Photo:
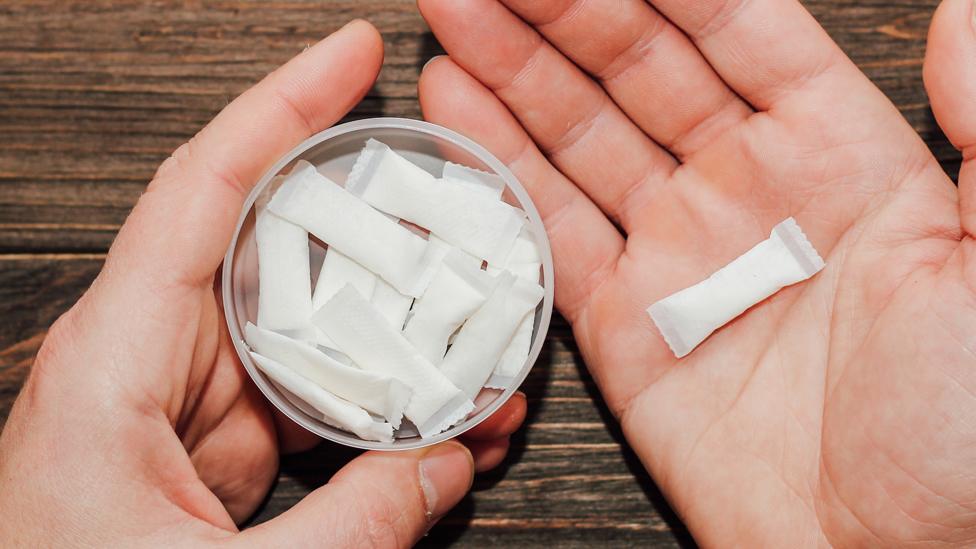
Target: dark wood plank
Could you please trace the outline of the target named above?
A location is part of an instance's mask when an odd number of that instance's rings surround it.
[[[0,251],[85,251],[107,249],[113,235],[158,164],[181,143],[189,138],[232,98],[292,56],[353,17],[367,15],[383,31],[387,55],[382,77],[351,118],[385,115],[419,117],[415,86],[420,63],[438,50],[411,2],[250,3],[214,2],[198,8],[129,2],[96,2],[6,2],[0,5]]]
[[[351,117],[386,115],[419,117],[415,83],[423,62],[440,49],[413,8],[413,0],[366,2],[213,2],[198,7],[134,2],[63,2],[19,1],[0,4],[0,251],[103,251],[160,161],[210,119],[224,104],[276,66],[353,16],[369,17],[385,35],[387,59],[378,84]],[[931,115],[920,78],[926,28],[937,0],[918,0],[909,2],[810,0],[806,4],[851,56],[894,101],[954,176],[960,155],[947,144]]]
[[[11,405],[27,374],[48,327],[82,295],[100,270],[104,254],[79,255],[35,254],[0,255],[0,320],[0,381],[0,429],[6,419]]]
[[[254,2],[223,1],[195,3],[124,1],[8,0],[0,4],[0,319],[0,426],[50,323],[79,297],[97,273],[104,252],[158,164],[240,92],[301,49],[353,17],[368,17],[382,31],[388,55],[379,82],[350,117],[387,116],[419,117],[415,83],[423,62],[440,51],[410,0]],[[501,470],[478,479],[474,493],[436,527],[421,545],[632,546],[670,547],[691,542],[620,435],[585,370],[564,321],[554,324],[545,356],[524,387],[530,398],[529,424],[514,440],[512,453]],[[925,35],[936,0],[810,0],[805,3],[839,43],[904,113],[953,176],[960,157],[944,139],[930,112],[921,79]],[[254,521],[259,522],[274,517],[324,481],[355,452],[329,445],[283,461],[281,479]]]

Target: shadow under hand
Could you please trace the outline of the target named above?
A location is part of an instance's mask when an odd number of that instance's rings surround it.
[[[361,101],[345,116],[336,124],[377,117],[392,116],[397,116],[397,113],[388,113],[388,100],[375,82]]]
[[[437,40],[432,32],[428,31],[421,34],[419,38],[419,47],[418,56],[416,64],[416,70],[420,73],[428,61],[434,57],[446,54],[446,52]]]
[[[926,108],[924,122],[919,129],[919,134],[925,141],[929,148],[949,177],[958,185],[959,174],[963,158],[961,153],[948,139],[937,122],[931,108]]]
[[[668,526],[678,545],[684,548],[698,548],[697,544],[681,520],[673,510],[635,453],[629,446],[619,424],[606,404],[589,374],[582,360],[577,362],[582,378],[587,381],[584,386],[589,396],[593,399],[602,420],[614,441],[620,445],[621,456],[629,471],[635,478],[652,508]]]
[[[241,528],[245,528],[270,520],[286,511],[312,491],[328,483],[332,476],[349,462],[361,454],[362,450],[342,446],[331,442],[324,441],[311,450],[281,457],[279,475],[265,499],[254,514]]]
[[[442,547],[451,545],[458,541],[469,529],[476,512],[478,493],[491,489],[505,478],[510,468],[521,461],[526,449],[526,430],[524,426],[531,424],[539,413],[539,408],[529,405],[523,426],[511,436],[509,451],[501,464],[490,471],[476,475],[471,491],[459,504],[438,523],[418,545],[418,547]],[[529,402],[538,402],[545,397],[551,372],[553,357],[550,344],[548,340],[543,347],[537,360],[520,389],[525,394]]]

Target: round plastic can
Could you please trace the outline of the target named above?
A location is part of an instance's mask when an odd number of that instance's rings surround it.
[[[290,151],[265,173],[248,196],[223,263],[221,289],[226,321],[232,341],[245,369],[266,398],[285,415],[306,429],[325,439],[344,445],[363,449],[402,450],[419,448],[454,438],[482,422],[506,402],[522,383],[539,356],[551,319],[554,295],[554,277],[550,245],[540,217],[527,192],[507,167],[483,147],[456,132],[427,122],[398,118],[372,118],[341,124],[314,135]],[[254,205],[256,199],[276,176],[289,173],[296,160],[305,160],[316,166],[318,170],[338,183],[343,184],[361,149],[371,137],[388,145],[409,160],[433,174],[439,174],[447,160],[499,175],[507,185],[502,199],[526,212],[528,219],[528,228],[538,247],[542,262],[541,282],[545,291],[543,299],[536,310],[531,348],[527,361],[510,386],[503,390],[483,389],[475,402],[476,408],[465,420],[438,435],[426,438],[408,434],[398,434],[392,443],[364,440],[353,434],[328,425],[305,411],[306,406],[283,391],[254,365],[243,339],[243,326],[248,322],[257,323],[257,254],[254,231],[255,220]],[[326,249],[312,239],[310,246],[313,277]]]

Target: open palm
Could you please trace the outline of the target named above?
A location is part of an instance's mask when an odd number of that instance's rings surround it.
[[[713,545],[885,545],[918,541],[971,541],[976,539],[976,480],[968,470],[976,457],[976,245],[976,169],[965,163],[958,190],[899,112],[839,49],[800,4],[792,0],[625,0],[420,0],[420,9],[449,55],[426,66],[420,88],[425,116],[483,142],[508,164],[530,191],[546,222],[555,253],[558,307],[571,323],[584,358],[635,450],[699,541]],[[823,273],[756,306],[678,362],[643,311],[650,303],[703,279],[765,237],[775,223],[794,215],[828,263]],[[976,152],[976,28],[971,27],[972,0],[948,0],[941,9],[931,35],[926,80],[943,129],[960,149]]]

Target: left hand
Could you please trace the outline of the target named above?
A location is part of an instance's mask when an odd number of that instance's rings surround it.
[[[0,545],[56,546],[162,544],[181,547],[220,540],[257,545],[410,546],[468,492],[474,471],[497,466],[508,449],[508,437],[524,420],[525,398],[518,394],[494,416],[465,436],[473,455],[457,441],[412,452],[366,453],[345,466],[327,485],[316,490],[280,517],[239,534],[237,525],[253,513],[276,477],[279,452],[306,449],[319,439],[274,414],[243,370],[227,333],[213,284],[249,188],[274,161],[308,136],[335,123],[363,97],[377,76],[383,57],[381,38],[370,24],[357,20],[304,52],[227,106],[210,125],[165,161],[120,232],[96,281],[82,299],[52,326],[0,438]]]

